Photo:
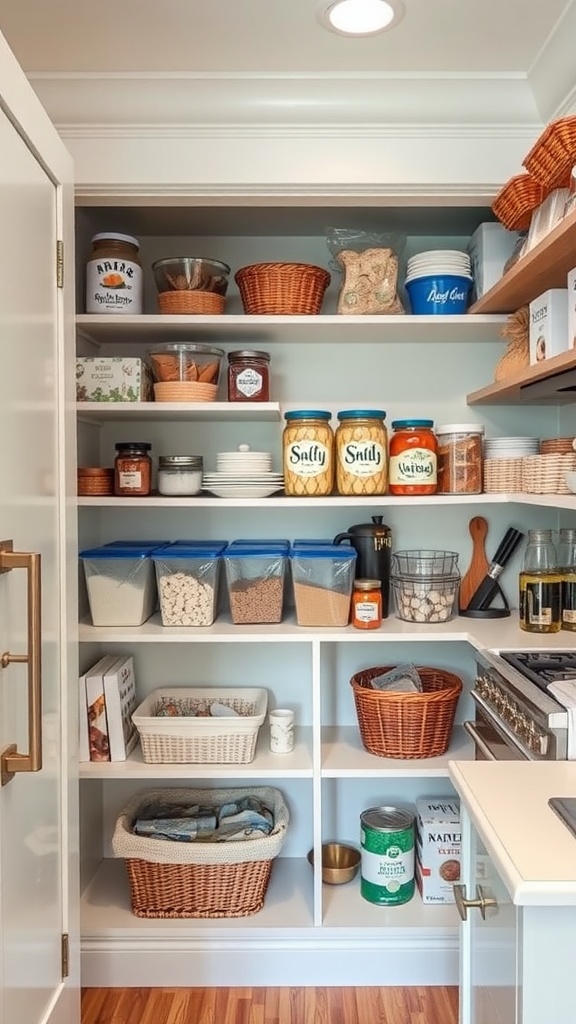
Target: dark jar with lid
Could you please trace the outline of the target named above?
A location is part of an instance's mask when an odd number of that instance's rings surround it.
[[[113,232],[95,234],[92,239],[92,252],[88,258],[86,268],[86,313],[123,314],[142,314],[143,280],[142,268],[139,256],[139,241],[134,236]]]
[[[136,497],[149,495],[151,490],[152,462],[149,453],[152,447],[150,443],[136,442],[118,442],[115,446],[117,452],[114,465],[114,495],[119,496]]]
[[[269,370],[270,356],[268,352],[253,350],[238,350],[228,353],[228,400],[232,402],[269,402]]]

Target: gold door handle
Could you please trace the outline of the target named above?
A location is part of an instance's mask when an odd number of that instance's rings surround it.
[[[479,908],[483,919],[486,917],[486,908],[497,906],[497,900],[491,897],[485,896],[482,886],[478,885],[476,888],[476,899],[465,899],[465,887],[460,884],[453,886],[456,906],[462,921],[467,921],[467,912],[469,908]]]
[[[0,752],[0,780],[2,787],[19,772],[36,772],[42,768],[42,720],[41,697],[41,556],[37,553],[13,552],[13,541],[0,542],[0,573],[8,572],[14,569],[25,569],[27,573],[27,623],[28,649],[26,654],[16,654],[6,651],[0,657],[0,668],[5,668],[12,663],[23,663],[27,665],[28,692],[28,753],[18,752],[16,744],[12,744]]]

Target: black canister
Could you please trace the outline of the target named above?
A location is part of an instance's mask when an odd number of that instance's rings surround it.
[[[355,550],[357,554],[355,574],[356,578],[368,578],[380,580],[382,588],[382,617],[386,618],[389,612],[390,575],[391,565],[392,532],[390,527],[382,523],[382,516],[372,516],[372,522],[350,526],[347,531],[339,534],[334,539],[333,544],[340,544],[347,540]]]

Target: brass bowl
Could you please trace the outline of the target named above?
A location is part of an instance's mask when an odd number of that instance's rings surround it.
[[[322,845],[322,881],[327,884],[337,885],[346,883],[352,880],[357,873],[360,865],[361,856],[360,851],[353,847],[344,843],[331,842]],[[314,849],[308,851],[307,858],[309,863],[314,867]]]

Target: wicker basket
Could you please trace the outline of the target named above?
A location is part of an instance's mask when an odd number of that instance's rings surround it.
[[[564,454],[542,454],[524,457],[522,461],[522,491],[527,493],[546,494],[566,494],[571,493],[565,482],[565,473],[576,470],[576,452]]]
[[[485,459],[483,466],[483,490],[487,493],[518,493],[522,491],[522,471],[523,457],[501,458]]]
[[[457,675],[441,669],[426,667],[416,668],[423,682],[423,693],[410,693],[374,690],[371,686],[371,679],[390,670],[394,666],[381,666],[363,670],[353,675],[351,681],[362,742],[368,751],[379,756],[404,759],[433,757],[445,753],[450,740],[457,704],[462,688],[462,681]]]
[[[154,690],[134,711],[132,718],[139,733],[144,761],[148,763],[249,763],[254,759],[259,729],[264,721],[267,708],[267,690],[259,688],[174,688]],[[214,701],[234,710],[240,717],[215,717],[203,715]],[[158,715],[161,704],[173,708],[174,714]]]
[[[568,186],[570,182],[571,170],[576,161],[576,116],[568,116],[554,120],[545,128],[524,160],[523,165],[529,173],[549,190]]]
[[[241,268],[235,275],[245,313],[253,315],[311,315],[320,313],[325,291],[331,279],[330,274],[324,269],[314,265],[298,263],[259,263]]]
[[[251,789],[171,790],[153,790],[135,797],[124,807],[117,820],[112,842],[114,855],[125,860],[130,885],[132,909],[136,916],[146,918],[227,918],[248,916],[262,909],[272,867],[272,862],[279,852],[286,835],[290,815],[279,790],[269,787]],[[151,803],[160,800],[178,805],[196,803],[220,804],[249,795],[258,797],[272,810],[275,824],[272,833],[260,839],[214,843],[185,843],[135,836],[132,825],[141,811]]]
[[[495,215],[507,229],[521,231],[529,228],[533,211],[543,202],[550,190],[529,174],[519,174],[510,179],[499,192],[492,205],[492,209]]]
[[[176,290],[159,293],[157,297],[160,314],[194,314],[219,315],[224,313],[225,307],[225,297],[214,292],[198,290]]]

